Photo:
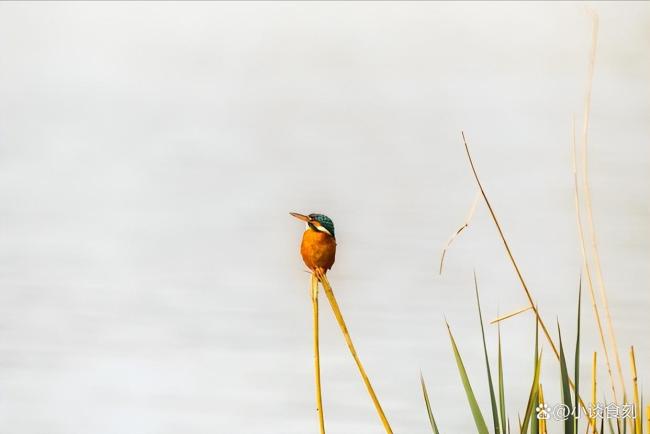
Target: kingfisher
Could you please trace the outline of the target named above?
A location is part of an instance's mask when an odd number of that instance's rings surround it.
[[[332,268],[335,260],[336,246],[336,241],[333,221],[325,215],[314,213],[307,215],[291,212],[292,216],[306,223],[306,228],[302,239],[300,252],[304,262],[309,269],[313,271],[321,271],[325,273]]]

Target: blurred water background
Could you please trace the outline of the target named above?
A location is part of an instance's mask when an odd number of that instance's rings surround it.
[[[207,3],[6,3],[0,4],[0,431],[15,434],[237,433],[284,434],[315,432],[308,277],[297,252],[303,228],[287,212],[324,212],[335,221],[339,253],[330,278],[367,371],[397,434],[430,432],[417,378],[421,369],[428,382],[434,410],[444,433],[471,432],[473,426],[446,335],[444,317],[451,323],[481,403],[488,404],[471,272],[477,271],[487,320],[527,304],[485,207],[479,206],[471,226],[449,251],[443,277],[436,274],[441,247],[463,219],[476,193],[459,135],[465,129],[481,175],[519,263],[548,323],[562,322],[571,351],[581,261],[574,217],[570,144],[572,115],[581,116],[591,30],[586,3]],[[591,124],[590,168],[595,216],[605,276],[626,372],[628,346],[635,343],[643,390],[650,390],[649,194],[650,190],[650,4],[595,2],[592,6],[601,16]],[[322,301],[321,348],[326,421],[331,433],[381,433],[381,428],[326,301]],[[524,314],[502,325],[510,418],[523,411],[532,373],[534,321]],[[591,351],[600,349],[586,292],[584,301],[583,372],[589,373]],[[543,372],[548,401],[558,400],[559,368],[546,347]],[[496,328],[488,327],[489,344],[495,349]]]

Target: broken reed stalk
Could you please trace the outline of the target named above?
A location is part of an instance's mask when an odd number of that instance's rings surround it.
[[[444,261],[447,251],[455,240],[465,229],[469,227],[469,223],[473,217],[477,205],[481,195],[477,192],[466,218],[465,218],[464,222],[449,239],[446,244],[442,251],[439,267],[439,275],[441,275],[443,270]]]
[[[635,417],[634,422],[634,428],[633,432],[636,434],[642,434],[642,413],[640,403],[637,372],[635,356],[634,348],[632,345],[630,348],[630,358],[632,378],[634,402],[634,413]]]
[[[464,132],[461,132],[466,152],[470,165],[473,174],[485,203],[499,234],[508,256],[528,300],[531,308],[535,314],[537,320],[555,355],[559,360],[559,352],[548,330],[539,313],[531,293],[526,284],[522,274],[515,260],[509,245],[505,237],[504,233],[479,178],[472,158],[469,149]]]
[[[318,295],[318,278],[312,273],[311,280],[311,295],[313,311],[313,332],[314,354],[314,364],[315,386],[317,412],[319,424],[320,434],[325,434],[324,415],[322,402],[321,383],[320,368],[319,345],[319,318]]]
[[[315,273],[322,285],[324,289],[335,316],[351,354],[355,362],[380,419],[387,434],[392,434],[393,432],[381,406],[363,366],[360,360],[353,344],[342,314],[326,275],[318,269]]]
[[[490,324],[494,324],[510,318],[520,314],[529,311],[527,310],[531,310],[531,306],[528,306],[502,316],[500,316],[490,322]]]
[[[585,247],[585,240],[581,214],[576,159],[576,145],[575,122],[574,120],[573,125],[572,156],[572,166],[574,182],[574,202],[576,214],[576,221],[580,244],[580,248],[583,259],[583,266],[586,273],[592,307],[594,314],[602,348],[604,353],[607,370],[615,403],[619,404],[609,356],[608,347],[605,338],[600,314],[596,299],[594,287],[591,275],[591,271]]]
[[[593,77],[594,76],[597,41],[599,25],[598,15],[594,12],[591,12],[592,20],[592,42],[588,72],[588,77],[585,92],[583,122],[582,140],[583,150],[583,175],[582,180],[585,193],[585,204],[587,219],[591,241],[591,246],[599,289],[601,301],[604,308],[608,334],[615,357],[619,379],[621,385],[623,396],[623,402],[627,401],[627,395],[625,383],[623,376],[621,360],[616,337],[614,330],[603,278],[599,251],[597,241],[593,215],[592,203],[587,164],[588,132],[590,113]]]
[[[530,291],[527,286],[518,265],[515,260],[509,245],[496,215],[486,194],[479,177],[472,158],[465,136],[464,132],[461,132],[464,145],[469,162],[471,170],[492,219],[496,227],[507,254],[522,287],[538,322],[550,346],[558,361],[560,360],[560,354],[544,322],[539,313],[539,311]],[[585,411],[587,410],[583,400],[579,397],[580,405]],[[576,389],[573,382],[569,377],[569,383],[572,389]],[[589,420],[590,425],[593,422]]]

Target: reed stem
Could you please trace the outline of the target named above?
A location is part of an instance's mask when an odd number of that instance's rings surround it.
[[[558,361],[560,360],[560,354],[540,314],[531,292],[527,285],[511,250],[501,226],[484,189],[479,177],[470,152],[464,132],[461,132],[464,145],[472,173],[482,196],[501,239],[509,259],[513,267],[524,292],[535,315],[537,321]],[[586,407],[582,398],[578,396],[580,405],[586,412]],[[569,382],[571,388],[575,390],[575,386],[570,377]],[[589,420],[590,425],[593,422]]]
[[[381,406],[363,366],[358,356],[341,312],[329,282],[325,274],[318,269],[315,273],[322,284],[337,321],[343,334],[348,347],[357,367],[373,403],[384,428],[387,434],[392,434],[393,432]]]
[[[612,371],[608,348],[605,338],[600,313],[597,302],[589,263],[585,245],[585,239],[581,213],[577,173],[576,157],[576,143],[575,122],[574,120],[573,125],[572,158],[572,166],[574,182],[574,202],[576,213],[576,219],[580,245],[580,249],[583,260],[583,264],[585,271],[594,314],[601,344],[605,358],[606,366],[613,396],[614,402],[619,403]]]
[[[314,354],[314,367],[316,395],[316,409],[318,417],[320,433],[325,434],[324,415],[323,411],[321,385],[319,346],[319,318],[318,295],[318,281],[316,276],[312,273],[311,280],[311,294],[313,313],[313,332]]]
[[[601,300],[605,313],[608,335],[612,345],[616,363],[619,380],[623,396],[623,402],[627,402],[627,393],[622,370],[622,365],[610,310],[604,282],[593,216],[593,212],[591,194],[588,171],[588,161],[587,157],[589,124],[591,105],[591,98],[598,36],[599,22],[598,15],[594,12],[591,13],[592,23],[592,44],[591,48],[586,88],[585,91],[582,139],[583,151],[583,175],[582,180],[585,193],[585,203],[587,220],[591,241],[591,245]]]
[[[634,405],[634,413],[635,417],[634,422],[634,428],[633,432],[636,434],[642,434],[642,415],[640,403],[637,372],[635,356],[634,348],[633,345],[630,349],[630,358],[632,378],[633,389]]]
[[[490,324],[494,324],[505,320],[513,317],[520,314],[528,311],[532,309],[531,305],[518,310],[502,316],[498,317],[490,322]]]
[[[591,409],[594,409],[596,405],[597,393],[597,352],[594,351],[592,361],[592,384],[591,405]],[[591,425],[592,429],[592,434],[597,434],[595,419]],[[591,420],[591,415],[590,418]]]

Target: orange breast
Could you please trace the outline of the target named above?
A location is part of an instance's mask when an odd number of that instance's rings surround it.
[[[336,242],[334,238],[328,234],[310,229],[304,231],[301,247],[301,254],[306,266],[312,270],[320,268],[325,271],[330,270],[335,260]]]

